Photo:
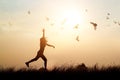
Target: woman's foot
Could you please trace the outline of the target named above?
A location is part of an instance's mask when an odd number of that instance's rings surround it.
[[[29,63],[27,62],[25,63],[27,67],[29,67]]]

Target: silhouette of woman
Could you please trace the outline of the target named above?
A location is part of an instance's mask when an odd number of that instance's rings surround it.
[[[51,47],[55,48],[55,46],[48,44],[46,39],[45,36],[45,30],[43,28],[43,36],[44,37],[40,38],[40,49],[37,53],[36,57],[27,62],[25,62],[26,66],[29,67],[29,63],[36,61],[41,57],[44,62],[44,66],[46,70],[47,67],[47,58],[45,57],[43,53],[44,53],[44,48],[45,50],[46,45]]]

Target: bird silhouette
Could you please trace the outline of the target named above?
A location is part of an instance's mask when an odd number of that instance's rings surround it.
[[[85,12],[88,12],[87,8],[86,10],[85,8]]]
[[[28,13],[30,16],[31,13],[29,9]]]
[[[116,23],[118,22],[114,21],[113,20],[114,24],[118,24]]]
[[[93,22],[89,22],[93,25],[94,29],[95,31],[97,28],[97,24]]]
[[[77,36],[76,39],[79,43],[79,36]]]
[[[78,24],[73,27],[76,29],[78,29],[79,24]]]
[[[107,15],[110,15],[110,13],[107,13]]]
[[[108,16],[106,18],[107,20],[110,19]]]
[[[110,17],[110,13],[107,13],[107,17],[106,18],[107,20],[110,19],[109,15]]]
[[[50,20],[47,16],[46,19],[48,22]]]
[[[120,22],[118,22],[119,27],[120,26]]]

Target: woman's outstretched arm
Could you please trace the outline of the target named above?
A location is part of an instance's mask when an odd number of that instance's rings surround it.
[[[53,45],[48,44],[46,45],[54,48],[56,47]]]

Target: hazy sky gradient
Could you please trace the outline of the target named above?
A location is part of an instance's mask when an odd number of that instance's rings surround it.
[[[24,62],[27,61],[32,58],[35,57],[37,50],[39,50],[39,39],[42,35],[42,29],[45,28],[46,30],[46,36],[49,44],[53,44],[57,47],[55,49],[47,47],[44,54],[48,59],[48,67],[51,67],[56,65],[69,64],[73,64],[84,63],[87,65],[93,65],[97,63],[100,65],[110,65],[115,64],[119,65],[120,59],[120,25],[117,23],[120,23],[120,0],[0,0],[0,65],[6,67],[10,66],[21,67],[25,67]],[[43,62],[40,58],[37,62],[31,64],[30,66],[36,67],[43,66]],[[89,22],[92,22],[90,21],[96,22],[98,25],[96,32],[93,27]],[[80,38],[80,40],[78,43],[75,39],[78,34]],[[77,24],[79,24],[79,29],[74,29],[73,27]],[[66,20],[65,24],[61,24],[61,23]],[[108,21],[106,18],[107,16],[110,18]],[[49,21],[46,20],[46,17],[48,17]],[[106,14],[109,13],[111,14],[109,16]],[[28,11],[30,11],[30,14],[28,14]],[[113,22],[117,22],[116,24]],[[50,25],[53,24],[54,22],[54,25]]]

